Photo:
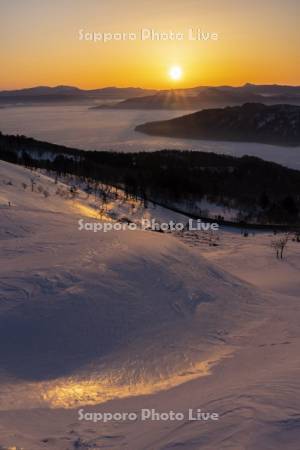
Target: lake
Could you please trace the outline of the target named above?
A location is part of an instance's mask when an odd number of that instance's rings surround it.
[[[168,149],[188,150],[213,152],[241,156],[246,154],[260,157],[266,160],[273,161],[292,168],[300,169],[300,147],[293,148],[259,144],[190,140],[184,139],[148,136],[134,131],[136,125],[149,121],[168,119],[189,113],[187,111],[131,110],[90,110],[87,105],[52,105],[50,106],[23,106],[0,108],[0,131],[6,134],[22,134],[38,139],[82,149],[113,150],[126,152],[135,151],[146,151]]]

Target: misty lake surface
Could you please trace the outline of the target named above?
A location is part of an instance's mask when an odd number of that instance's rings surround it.
[[[21,134],[50,142],[87,150],[110,150],[126,152],[137,151],[151,151],[165,149],[169,149],[203,151],[234,155],[235,156],[252,155],[290,167],[300,170],[300,147],[283,147],[252,143],[206,141],[148,136],[134,131],[135,126],[144,122],[168,119],[186,114],[188,111],[130,110],[92,110],[86,105],[53,105],[49,106],[21,106],[0,108],[0,132],[7,134]]]

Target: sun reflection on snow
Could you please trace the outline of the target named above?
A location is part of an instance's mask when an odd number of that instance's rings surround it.
[[[112,220],[110,216],[106,214],[106,211],[103,211],[99,209],[96,209],[96,206],[94,207],[82,204],[82,203],[78,201],[73,203],[73,210],[74,208],[78,214],[79,212],[81,216],[88,217],[100,220],[107,221],[111,222]]]
[[[81,405],[93,405],[102,403],[117,398],[122,398],[134,396],[148,395],[160,391],[168,389],[197,378],[209,375],[212,367],[226,357],[230,356],[231,352],[229,348],[219,351],[209,359],[195,364],[183,372],[174,374],[155,380],[143,380],[139,382],[129,383],[122,383],[114,382],[113,377],[109,376],[98,377],[90,380],[78,380],[71,378],[52,383],[47,386],[39,386],[43,389],[42,396],[43,400],[52,408],[72,408]]]
[[[27,409],[41,407],[48,407],[53,409],[60,408],[70,409],[85,405],[97,405],[113,399],[148,395],[165,390],[198,378],[210,375],[212,367],[223,359],[232,356],[232,349],[228,348],[219,349],[207,360],[197,363],[192,363],[184,369],[171,373],[158,373],[155,379],[150,377],[144,371],[139,380],[137,374],[124,369],[112,371],[92,376],[87,373],[81,377],[71,377],[39,382],[16,382],[2,385],[1,400],[1,410]]]

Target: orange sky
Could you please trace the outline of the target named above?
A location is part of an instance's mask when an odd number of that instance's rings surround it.
[[[300,84],[300,65],[299,56],[300,36],[298,23],[300,10],[300,0],[246,0],[172,0],[168,1],[154,0],[52,0],[47,2],[39,0],[0,0],[0,23],[1,55],[0,89],[8,89],[38,85],[74,85],[84,88],[92,88],[106,86],[133,86],[162,88],[228,84],[239,85],[246,82],[263,83]],[[134,32],[139,35],[141,28],[152,28],[159,31],[187,32],[188,28],[198,28],[219,34],[219,41],[193,42],[188,40],[160,42],[139,40],[103,43],[95,43],[79,40],[79,30],[106,32]],[[174,83],[167,74],[171,65],[180,65],[183,71],[183,79]]]

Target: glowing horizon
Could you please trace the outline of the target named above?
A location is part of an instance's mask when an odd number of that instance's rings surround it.
[[[254,0],[250,3],[236,0],[188,0],[184,2],[177,0],[162,3],[157,0],[127,0],[126,4],[119,0],[102,1],[92,0],[54,0],[43,4],[37,0],[27,0],[23,3],[16,0],[2,0],[0,7],[0,26],[2,54],[2,70],[0,74],[0,90],[30,87],[66,85],[89,89],[111,86],[122,87],[137,87],[155,89],[189,88],[195,86],[216,86],[223,85],[240,86],[246,83],[300,85],[299,44],[298,19],[300,11],[300,3],[296,0],[287,0],[284,4],[278,0],[272,0],[272,8],[268,0]],[[179,41],[128,40],[109,42],[90,42],[78,39],[79,30],[108,33],[137,33],[144,28],[165,32],[186,32],[190,29],[219,34],[219,40],[197,41],[186,39]],[[170,67],[179,66],[184,76],[175,80],[169,75]]]

